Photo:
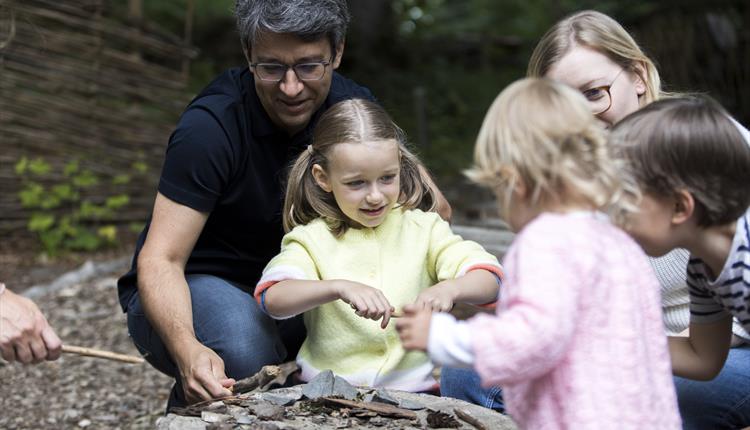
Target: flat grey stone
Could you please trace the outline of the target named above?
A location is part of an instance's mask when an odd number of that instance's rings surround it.
[[[232,417],[229,415],[207,411],[201,411],[201,417],[202,421],[209,423],[221,423],[226,421]]]
[[[401,408],[411,410],[420,410],[425,409],[425,406],[419,402],[411,400],[405,399],[401,399],[398,403],[397,405]]]
[[[340,396],[348,400],[356,400],[359,393],[359,391],[347,381],[343,378],[339,376],[335,376],[333,387],[333,396]]]
[[[303,386],[302,391],[303,395],[310,399],[316,399],[322,397],[327,397],[333,394],[335,378],[333,372],[330,370],[325,370],[317,375],[311,380]]]
[[[399,400],[395,399],[394,397],[390,395],[388,391],[383,389],[378,389],[374,392],[369,394],[365,397],[365,402],[378,402],[393,405],[399,405]]]
[[[260,397],[264,400],[279,406],[288,406],[293,404],[301,398],[301,394],[296,397],[286,395],[282,395],[273,393],[262,393],[264,394]]]

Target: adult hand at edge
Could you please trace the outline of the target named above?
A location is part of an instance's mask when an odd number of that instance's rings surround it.
[[[35,303],[29,299],[16,294],[6,289],[0,296],[0,350],[4,359],[10,362],[18,361],[25,364],[58,359],[61,353],[62,342],[51,327]]]
[[[183,389],[186,400],[190,404],[205,400],[227,396],[233,394],[228,388],[234,385],[235,380],[226,376],[223,361],[213,350],[201,344],[196,340],[184,349],[177,361],[181,376]]]

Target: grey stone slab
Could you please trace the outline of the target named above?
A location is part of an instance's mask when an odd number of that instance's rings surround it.
[[[332,396],[340,396],[346,399],[351,400],[356,400],[358,396],[359,392],[356,388],[349,383],[343,378],[339,376],[335,376],[334,380]]]
[[[301,388],[304,396],[310,399],[317,399],[317,398],[330,396],[333,394],[335,379],[333,372],[330,370],[326,370],[321,372]]]

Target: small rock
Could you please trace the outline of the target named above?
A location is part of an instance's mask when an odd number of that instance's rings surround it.
[[[220,422],[222,423],[211,423],[207,426],[205,430],[233,430],[234,426],[231,424],[224,422]]]
[[[374,392],[369,394],[365,398],[365,402],[378,402],[393,405],[399,405],[399,401],[391,396],[389,392],[383,389],[379,389]]]
[[[77,423],[78,427],[85,428],[91,425],[91,421],[88,419],[83,419]]]
[[[308,398],[313,400],[322,397],[331,396],[333,393],[335,378],[331,370],[327,370],[322,372],[321,372],[306,384],[303,386],[302,391],[303,395]]]
[[[335,425],[336,429],[340,429],[347,428],[351,427],[351,420],[349,419],[339,419],[341,420],[337,420]]]
[[[345,379],[339,376],[335,376],[333,387],[333,391],[332,395],[336,396],[340,396],[346,399],[351,400],[356,400],[359,393],[357,389],[346,381]]]
[[[406,399],[401,399],[398,404],[399,407],[404,409],[413,410],[420,410],[425,409],[425,406],[419,402]]]
[[[236,420],[237,424],[243,425],[244,424],[253,424],[257,422],[257,419],[249,414],[244,414],[246,415],[238,415],[234,416],[235,420]]]
[[[285,409],[284,407],[265,402],[248,408],[252,410],[253,414],[262,420],[271,421],[278,421],[283,420]]]
[[[80,416],[80,412],[76,409],[71,408],[67,409],[63,412],[63,419],[70,422],[74,421]]]
[[[293,404],[301,398],[301,393],[296,397],[267,392],[268,393],[263,393],[262,398],[264,400],[279,406],[288,406]]]
[[[201,411],[201,417],[202,421],[209,423],[221,423],[226,421],[232,417],[230,415],[222,414],[209,411]]]
[[[315,415],[310,418],[311,421],[316,424],[322,424],[326,422],[327,421],[327,417],[324,415]]]

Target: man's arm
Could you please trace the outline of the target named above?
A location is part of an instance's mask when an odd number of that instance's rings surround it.
[[[729,350],[732,333],[732,316],[727,316],[721,320],[707,324],[690,324],[689,331],[689,337],[669,337],[669,347],[674,375],[696,380],[711,380],[720,372],[724,365]]]
[[[184,274],[185,265],[209,215],[175,202],[158,193],[155,201],[152,219],[147,238],[138,258],[138,289],[145,314],[171,354],[179,369],[186,397],[189,403],[232,394],[226,387],[233,385],[233,381],[225,376],[223,360],[213,351],[200,343],[194,333],[190,292]]]

